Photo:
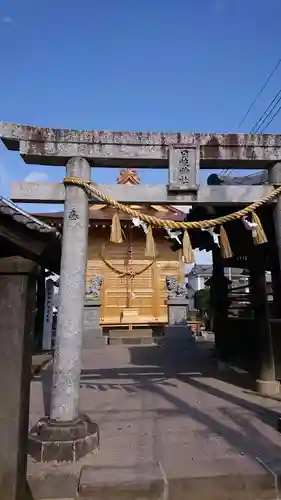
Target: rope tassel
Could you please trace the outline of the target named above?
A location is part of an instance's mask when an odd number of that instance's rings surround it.
[[[145,256],[154,259],[156,256],[156,249],[155,240],[154,242],[152,227],[149,225],[147,229],[146,238]]]
[[[220,246],[223,259],[224,258],[232,258],[233,256],[233,252],[232,252],[230,244],[227,233],[222,225],[220,227]]]
[[[194,255],[192,247],[190,238],[187,230],[184,231],[183,240],[183,247],[182,252],[184,263],[194,263],[195,261]]]
[[[186,273],[185,266],[186,268],[183,256],[183,252],[181,248],[178,253],[179,271],[179,276],[180,274],[179,280],[180,278],[180,283],[184,284],[185,282],[185,271]]]
[[[252,222],[256,224],[256,227],[254,232],[253,233],[253,240],[255,245],[264,244],[262,243],[267,243],[267,237],[261,223],[260,219],[256,213],[254,212],[252,212]]]
[[[119,244],[123,242],[122,231],[119,214],[117,210],[113,215],[112,220],[110,238],[110,242]]]

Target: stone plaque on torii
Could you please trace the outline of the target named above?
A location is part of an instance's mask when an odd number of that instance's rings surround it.
[[[100,191],[125,204],[145,203],[183,205],[202,203],[206,205],[247,205],[273,191],[274,186],[280,183],[281,135],[168,133],[151,133],[82,131],[64,130],[17,125],[1,122],[0,127],[0,137],[7,148],[18,152],[27,164],[66,166],[66,176],[82,178],[86,181],[91,180],[91,167],[100,166],[108,167],[169,168],[169,184],[128,186],[120,185],[99,185]],[[55,182],[18,182],[12,184],[11,194],[14,201],[36,203],[64,203],[64,215],[60,286],[60,299],[54,365],[54,373],[50,416],[40,421],[30,434],[30,452],[38,460],[75,460],[98,446],[98,428],[88,417],[79,415],[79,402],[85,280],[88,240],[88,198],[83,187]],[[272,184],[249,186],[199,186],[198,181],[199,168],[228,168],[238,168],[269,169],[269,179]],[[280,197],[275,205],[275,215],[279,253],[281,246],[281,202]]]
[[[175,192],[184,192],[188,193],[197,192],[199,188],[199,175],[200,153],[200,147],[195,145],[172,145],[169,149],[169,174],[168,193]]]

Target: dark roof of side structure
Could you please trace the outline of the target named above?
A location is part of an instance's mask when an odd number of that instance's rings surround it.
[[[61,245],[61,234],[53,227],[26,212],[9,200],[0,196],[0,258],[14,256],[20,256],[37,263],[40,266],[54,272],[59,272],[60,265]]]
[[[30,230],[35,231],[42,233],[51,233],[55,237],[61,239],[61,234],[57,231],[53,227],[49,225],[23,210],[11,201],[1,196],[0,197],[0,213],[4,215],[10,216],[13,220],[23,225]]]

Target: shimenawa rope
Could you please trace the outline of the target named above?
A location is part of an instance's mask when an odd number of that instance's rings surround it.
[[[91,181],[86,181],[80,178],[72,177],[66,177],[64,180],[64,184],[80,186],[85,190],[89,198],[97,198],[106,203],[114,207],[118,210],[143,221],[152,226],[171,229],[205,229],[210,228],[230,222],[241,218],[253,212],[258,208],[280,195],[281,195],[281,186],[279,186],[270,193],[259,200],[238,211],[214,219],[198,221],[186,222],[160,219],[156,217],[139,212],[111,198],[99,190],[97,186]]]

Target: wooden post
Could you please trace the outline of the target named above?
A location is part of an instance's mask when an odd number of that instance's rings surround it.
[[[280,195],[277,199],[273,209],[274,224],[275,232],[275,249],[272,249],[272,252],[276,253],[275,258],[272,262],[272,266],[271,270],[272,278],[273,298],[274,302],[273,304],[274,314],[277,317],[281,317],[281,198]],[[281,163],[277,163],[269,168],[268,174],[269,178],[269,182],[273,184],[276,187],[281,184]],[[274,244],[272,241],[271,243],[272,247]]]
[[[212,276],[209,281],[210,285],[210,302],[212,314],[213,331],[215,336],[216,352],[219,359],[226,362],[228,356],[227,349],[227,336],[226,327],[228,312],[228,288],[230,281],[224,276],[224,266],[219,247],[215,247],[213,250],[213,269]]]
[[[255,249],[255,253],[251,262],[255,263],[250,272],[250,287],[255,320],[255,329],[257,337],[257,349],[259,369],[258,368],[257,390],[262,394],[270,395],[279,393],[279,382],[276,381],[275,376],[275,366],[271,330],[268,307],[265,274],[265,270],[262,261],[258,254],[259,249]]]
[[[278,254],[278,249],[276,243],[270,241],[270,260],[271,282],[273,299],[272,310],[272,314],[274,318],[281,318],[281,275]]]

